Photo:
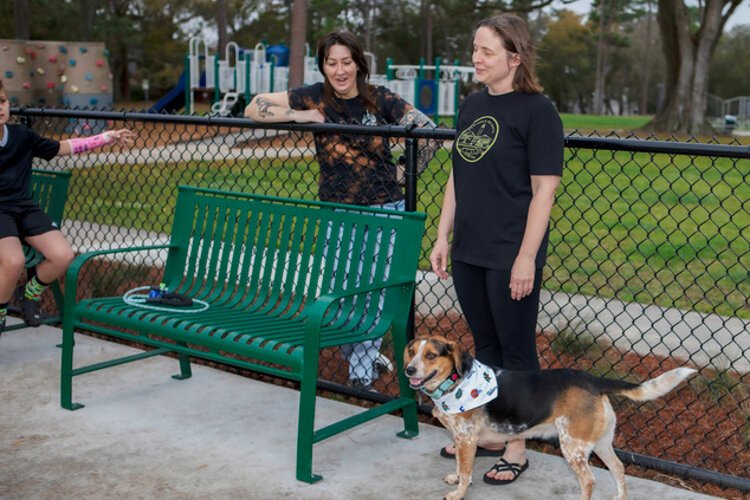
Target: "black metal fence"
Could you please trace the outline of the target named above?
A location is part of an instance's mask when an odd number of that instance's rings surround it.
[[[567,138],[566,166],[553,214],[548,264],[545,270],[537,347],[543,367],[577,367],[603,376],[640,381],[679,365],[699,368],[699,373],[663,400],[637,405],[627,401],[614,401],[620,420],[615,444],[624,460],[750,492],[750,327],[750,149],[746,146],[572,135]],[[391,144],[394,157],[405,156],[406,172],[403,183],[407,207],[428,213],[415,305],[414,328],[417,333],[440,332],[471,345],[471,336],[460,311],[450,280],[440,281],[429,271],[428,257],[436,232],[444,185],[450,172],[450,142],[455,131],[333,125],[260,125],[242,119],[103,112],[15,109],[13,119],[23,121],[44,136],[62,138],[108,128],[129,127],[139,135],[136,145],[127,151],[112,147],[76,157],[58,158],[36,167],[74,171],[62,229],[78,251],[165,241],[171,224],[178,183],[307,199],[318,197],[318,170],[312,133],[357,136],[366,141],[382,138]],[[91,284],[92,293],[118,293],[159,280],[163,258],[140,262],[105,261]],[[338,350],[323,353],[325,385],[349,394],[347,362]],[[420,144],[429,139],[445,141],[424,172],[417,175],[416,158]],[[396,390],[393,373],[383,372],[364,398],[381,399]],[[389,359],[397,356],[386,338],[380,352]]]

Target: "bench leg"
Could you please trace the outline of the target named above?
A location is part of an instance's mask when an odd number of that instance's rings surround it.
[[[306,351],[300,387],[300,397],[298,423],[296,480],[314,484],[323,477],[312,473],[316,395],[318,362],[316,350],[311,357]]]
[[[402,354],[406,346],[406,323],[399,323],[394,325],[392,336],[394,347],[394,356],[396,364],[397,377],[399,385],[399,394],[401,398],[408,398],[414,403],[402,409],[402,414],[404,422],[404,431],[397,433],[398,437],[409,439],[415,438],[418,434],[418,429],[417,406],[414,392],[409,386],[408,381],[404,373],[403,360]]]
[[[190,360],[189,355],[184,353],[178,353],[180,369],[180,374],[174,375],[171,377],[177,380],[182,380],[190,378],[192,375]],[[183,342],[178,342],[178,346],[186,347],[187,344]]]
[[[62,317],[64,306],[64,298],[59,285],[59,281],[56,280],[51,286],[55,303],[58,311],[58,321],[62,321]],[[62,343],[55,347],[62,348]]]
[[[62,352],[61,363],[61,406],[66,409],[71,410],[75,410],[83,408],[83,404],[73,403],[72,398],[73,362],[74,334],[72,325],[64,325],[63,332]]]

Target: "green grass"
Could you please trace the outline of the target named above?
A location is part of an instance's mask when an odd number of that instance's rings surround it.
[[[750,185],[746,178],[750,162],[719,159],[576,149],[568,150],[562,184],[553,213],[545,288],[569,292],[750,319],[750,277],[746,271],[750,266]],[[87,168],[76,170],[66,213],[67,218],[168,233],[172,219],[178,183],[315,200],[317,193],[318,164],[309,159],[291,160],[196,161],[171,164]],[[428,256],[435,238],[444,189],[449,173],[450,159],[448,150],[440,150],[418,182],[418,209],[427,213],[428,218],[420,268],[429,268]]]
[[[653,117],[649,115],[637,115],[621,116],[599,115],[569,114],[562,113],[561,117],[565,130],[583,130],[614,131],[631,130],[640,128],[647,124]]]

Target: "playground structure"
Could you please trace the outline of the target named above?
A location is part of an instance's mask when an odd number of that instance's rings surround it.
[[[224,116],[230,115],[237,102],[249,102],[252,95],[263,92],[270,92],[288,89],[288,49],[280,45],[267,47],[259,43],[251,50],[240,48],[236,42],[229,42],[225,49],[224,59],[219,59],[215,54],[211,54],[208,46],[202,38],[194,37],[189,42],[189,50],[185,57],[185,68],[176,86],[171,90],[150,109],[155,112],[175,112],[184,107],[186,114],[195,113],[195,97],[197,92],[211,93],[211,110],[213,114]]]
[[[113,104],[112,79],[108,61],[108,52],[102,42],[27,41],[19,40],[0,40],[0,75],[12,106],[39,106],[98,109],[111,109]]]
[[[209,93],[211,97],[211,114],[226,116],[250,101],[251,97],[259,93],[288,90],[288,49],[282,45],[265,46],[259,43],[252,50],[240,48],[234,41],[226,45],[224,59],[219,59],[216,54],[211,54],[208,46],[202,38],[196,37],[190,40],[188,52],[185,57],[185,69],[179,79],[178,84],[150,109],[155,112],[176,112],[183,108],[186,114],[193,114],[195,110],[195,97],[197,93]],[[473,67],[459,66],[457,61],[452,65],[441,65],[441,58],[436,58],[433,65],[426,65],[422,59],[419,65],[394,65],[388,58],[385,74],[371,74],[370,83],[384,86],[395,92],[426,114],[435,118],[457,115],[461,82],[470,82],[474,74]],[[308,45],[304,61],[304,85],[310,85],[324,80],[318,69],[316,57],[310,55],[310,50]],[[367,53],[372,71],[377,67],[377,61],[372,53]]]

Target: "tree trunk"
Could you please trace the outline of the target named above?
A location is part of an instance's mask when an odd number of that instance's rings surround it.
[[[304,81],[304,63],[307,21],[307,0],[294,0],[292,7],[291,18],[290,50],[289,71],[289,87],[291,88],[303,85]]]
[[[29,18],[29,0],[15,0],[13,13],[14,35],[15,38],[21,40],[29,40],[31,36]]]
[[[228,42],[227,23],[227,9],[226,0],[216,0],[216,19],[218,35],[217,49],[217,53],[220,58],[224,58],[225,49]]]
[[[665,84],[666,104],[647,128],[659,132],[680,133],[693,135],[714,132],[705,120],[705,115],[710,63],[717,43],[727,19],[731,16],[741,0],[706,0],[697,31],[691,32],[691,22],[688,9],[681,0],[659,0],[658,22],[661,31],[666,67],[666,80]]]
[[[594,95],[593,98],[593,114],[598,115],[603,114],[603,109],[605,92],[606,38],[605,29],[606,31],[605,20],[605,0],[599,0],[600,4],[599,21],[599,34],[597,46],[597,52]]]
[[[651,0],[648,0],[648,6],[646,24],[646,38],[644,48],[645,48],[644,73],[641,82],[639,114],[643,115],[648,114],[648,99],[650,82],[651,70],[652,24],[652,5]]]
[[[81,0],[80,7],[80,39],[83,41],[93,41],[93,35],[92,28],[94,24],[96,10],[97,8],[98,0]]]

